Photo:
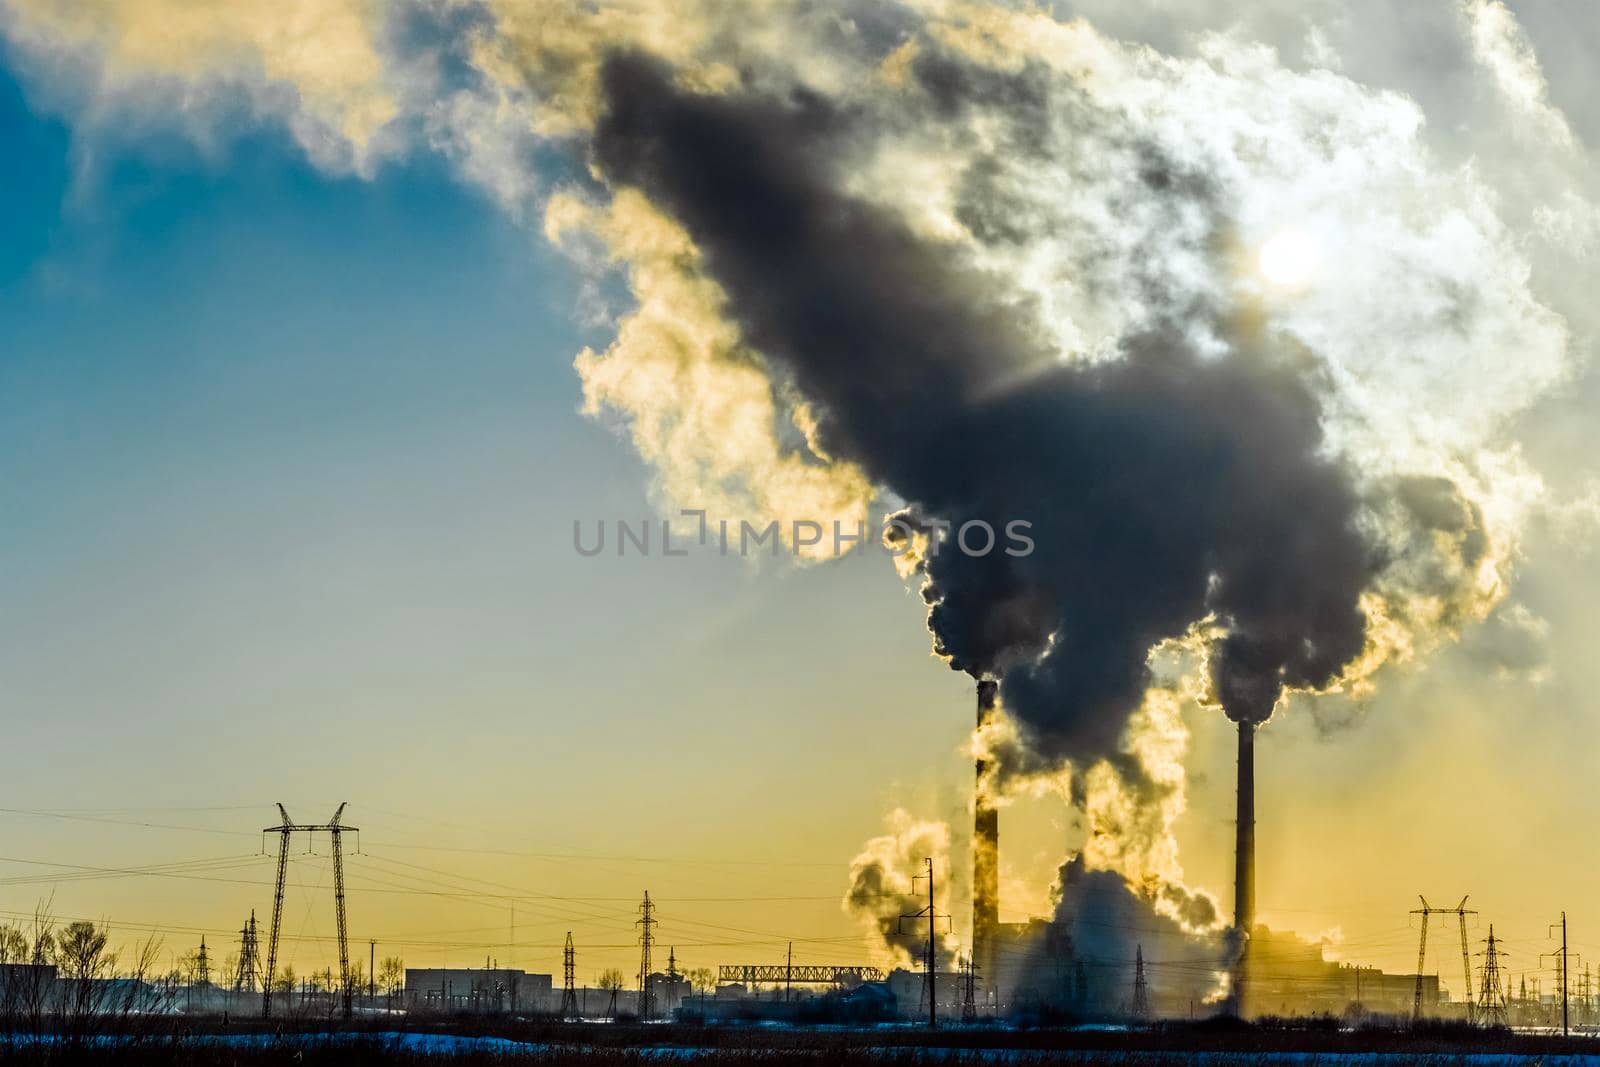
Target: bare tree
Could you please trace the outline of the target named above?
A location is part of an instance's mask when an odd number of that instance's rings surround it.
[[[340,985],[341,994],[347,992],[351,995],[353,1000],[360,1000],[364,995],[368,985],[366,975],[365,964],[358,959],[350,960],[345,982]]]
[[[16,988],[7,993],[12,1000],[13,1020],[25,1020],[35,1035],[41,1032],[55,983],[55,966],[56,944],[53,930],[54,922],[48,901],[41,901],[36,907],[31,924],[32,928],[31,946],[27,955],[28,965],[20,977]]]
[[[405,970],[403,959],[397,956],[389,956],[379,961],[378,974],[378,985],[385,990],[390,999],[390,1007],[393,1007],[393,998],[403,993],[404,975]]]
[[[625,986],[625,978],[621,971],[615,968],[608,968],[600,973],[597,979],[597,984],[600,989],[609,992],[609,998],[608,1017],[615,1019],[617,1014],[617,1003],[619,991]]]
[[[685,976],[695,991],[702,994],[713,992],[716,984],[715,974],[710,968],[703,967],[686,970]]]
[[[64,984],[64,1012],[73,1020],[80,1021],[99,1011],[103,980],[112,976],[117,956],[108,950],[108,933],[106,929],[86,920],[71,922],[56,939],[56,962]]]
[[[7,924],[0,926],[0,979],[0,1026],[4,1027],[8,1035],[18,1011],[20,998],[26,984],[27,973],[25,968],[30,956],[30,946],[27,936],[17,927]]]
[[[28,939],[22,930],[9,924],[2,924],[0,928],[0,964],[22,963],[27,962],[30,950]]]
[[[146,1036],[135,1031],[134,1023],[152,1015],[165,1014],[176,1006],[177,985],[175,972],[164,979],[158,978],[155,971],[161,948],[161,941],[153,935],[144,941],[135,944],[132,966],[112,987],[117,996],[106,1021],[108,1025],[115,1023],[115,1032],[126,1040]]]

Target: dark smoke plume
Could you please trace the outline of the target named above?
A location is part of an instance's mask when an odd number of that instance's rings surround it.
[[[1003,702],[1040,755],[1085,764],[1113,753],[1147,683],[1150,649],[1212,614],[1227,633],[1210,652],[1214,693],[1232,719],[1263,721],[1286,686],[1323,687],[1364,647],[1364,621],[1357,599],[1375,571],[1375,555],[1355,527],[1356,495],[1343,471],[1322,456],[1318,403],[1303,381],[1301,352],[1237,324],[1228,309],[1185,308],[1231,342],[1226,355],[1199,354],[1182,321],[1125,340],[1119,360],[1067,364],[1044,342],[1031,312],[950,248],[915,234],[894,214],[842,191],[859,148],[882,119],[805,92],[701,95],[678,88],[666,66],[639,55],[616,55],[603,67],[604,112],[595,132],[594,159],[608,182],[637,188],[686,226],[745,336],[817,407],[821,445],[909,501],[915,514],[948,522],[1030,520],[1037,549],[1028,557],[968,556],[949,547],[925,562],[936,647],[960,670],[1001,676]],[[1143,171],[1127,174],[1131,197],[1205,199],[1204,185],[1152,155]],[[944,66],[924,84],[927,122],[953,107],[963,82]],[[1025,80],[1011,88],[1023,100],[1031,90]]]

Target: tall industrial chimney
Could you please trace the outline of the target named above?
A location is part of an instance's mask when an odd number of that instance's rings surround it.
[[[1238,725],[1236,844],[1235,903],[1235,927],[1239,941],[1239,954],[1234,976],[1233,993],[1234,1009],[1241,1015],[1245,1013],[1245,980],[1249,941],[1254,928],[1255,898],[1254,806],[1254,736],[1256,723],[1242,719]]]
[[[999,921],[998,881],[999,852],[998,811],[987,802],[983,786],[985,763],[980,757],[975,766],[972,903],[973,909],[973,959],[985,988],[994,988],[995,944]],[[994,680],[984,679],[977,684],[977,723],[980,728],[986,724],[995,707],[997,684]]]

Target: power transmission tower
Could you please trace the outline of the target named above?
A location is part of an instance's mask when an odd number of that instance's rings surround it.
[[[237,970],[233,985],[233,992],[254,992],[257,974],[259,968],[257,930],[255,914],[252,910],[249,920],[241,930],[241,947]]]
[[[641,918],[635,922],[641,927],[641,959],[639,975],[639,986],[640,994],[638,1015],[641,1021],[647,1021],[654,1016],[654,997],[650,982],[651,966],[651,953],[653,942],[653,927],[659,922],[654,917],[654,906],[646,891],[640,907]]]
[[[1561,946],[1558,951],[1541,954],[1541,959],[1547,956],[1558,957],[1558,977],[1561,1005],[1562,1031],[1564,1037],[1569,1035],[1569,994],[1570,990],[1569,973],[1569,959],[1566,914],[1563,910],[1559,924],[1550,924],[1547,933],[1559,925],[1561,932]]]
[[[1466,915],[1477,914],[1475,910],[1464,908],[1468,897],[1464,896],[1455,908],[1441,908],[1430,906],[1424,897],[1418,896],[1423,906],[1410,912],[1422,917],[1419,941],[1419,951],[1414,990],[1412,1022],[1416,1023],[1420,1019],[1422,1002],[1426,943],[1430,916],[1434,914],[1454,914],[1458,917],[1461,943],[1465,996],[1469,1023],[1475,1020],[1475,1011],[1472,992],[1470,956],[1467,942],[1466,925]]]
[[[560,1011],[561,1019],[568,1021],[574,1020],[579,1016],[575,986],[575,948],[570,930],[566,936],[565,946],[563,952],[563,973],[564,985]]]
[[[1505,994],[1500,985],[1500,957],[1506,953],[1496,938],[1491,923],[1486,941],[1478,1007],[1478,1020],[1484,1025],[1494,1027],[1507,1026],[1507,1009]]]
[[[917,921],[926,918],[928,923],[928,932],[925,954],[925,984],[924,991],[927,999],[929,1024],[930,1029],[937,1029],[937,992],[936,987],[937,965],[936,942],[936,922],[942,919],[949,923],[950,916],[936,911],[933,859],[926,858],[926,875],[917,876],[918,880],[924,877],[928,880],[928,906],[916,914],[904,914],[900,916],[898,926],[902,928],[907,920]]]
[[[330,821],[325,824],[294,824],[281,802],[278,806],[281,819],[280,825],[264,829],[263,833],[275,833],[279,835],[273,915],[269,935],[267,960],[263,990],[263,1018],[270,1017],[272,993],[282,921],[282,915],[289,847],[293,833],[301,832],[311,835],[320,832],[329,833],[333,863],[341,989],[343,994],[343,1015],[347,1020],[352,1014],[352,988],[350,979],[343,867],[342,834],[346,832],[358,832],[358,828],[342,824],[340,820],[347,804],[341,803]]]
[[[209,957],[204,937],[202,935],[197,957],[197,983],[203,990],[210,982]]]
[[[1137,1020],[1145,1020],[1149,1018],[1150,1011],[1147,982],[1141,944],[1136,947],[1136,963],[1132,1007],[1132,1016]]]
[[[564,1021],[573,1021],[581,1017],[579,1008],[575,982],[576,956],[571,932],[568,931],[563,951],[563,991],[559,1014]]]
[[[676,968],[675,953],[675,946],[669,946],[669,959],[666,973],[668,980],[664,1006],[669,1019],[677,1007],[674,997],[679,973]],[[791,969],[792,967],[792,944],[791,946]]]

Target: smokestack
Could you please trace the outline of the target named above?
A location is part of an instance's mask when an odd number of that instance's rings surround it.
[[[1233,998],[1235,1008],[1242,1016],[1245,1010],[1244,993],[1246,962],[1250,937],[1254,924],[1255,900],[1254,801],[1254,735],[1256,723],[1246,718],[1238,722],[1236,841],[1235,914],[1234,924],[1239,937],[1239,956],[1234,979]]]
[[[983,786],[985,761],[979,757],[975,765],[972,904],[973,908],[973,958],[981,980],[987,988],[994,988],[994,945],[999,921],[998,882],[999,844],[998,811],[987,802]],[[995,708],[997,681],[983,678],[977,685],[977,725],[981,728],[987,723]]]

